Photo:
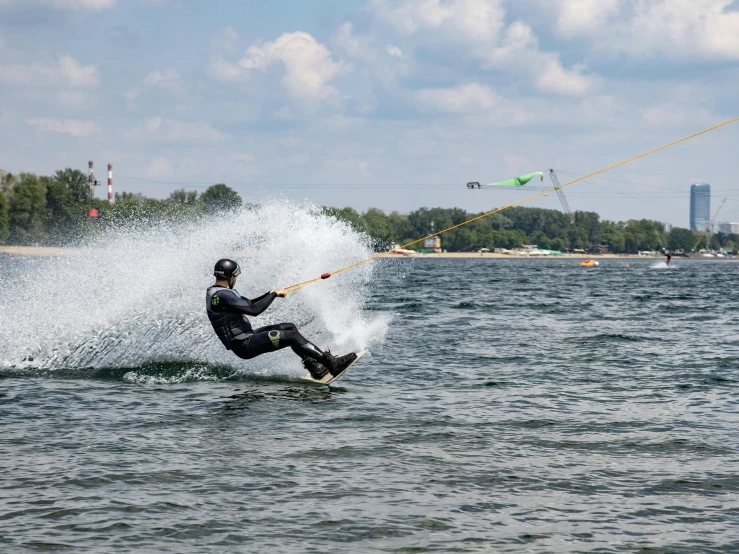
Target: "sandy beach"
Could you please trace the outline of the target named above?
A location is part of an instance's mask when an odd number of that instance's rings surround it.
[[[597,259],[641,259],[664,258],[663,254],[650,256],[630,254],[565,254],[554,256],[515,254],[485,253],[457,252],[444,252],[442,253],[388,254],[386,257],[403,258],[437,258],[441,259],[458,258],[470,258],[477,259],[482,258],[505,259],[584,259],[588,258]]]
[[[84,254],[85,249],[68,247],[52,247],[30,246],[0,246],[0,255],[6,255],[11,257],[32,256],[61,256],[80,255]]]

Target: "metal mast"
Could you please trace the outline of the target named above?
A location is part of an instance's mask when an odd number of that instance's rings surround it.
[[[580,243],[581,247],[585,247],[584,241],[583,241],[578,228],[576,224],[574,215],[571,210],[565,196],[556,172],[552,169],[550,169],[550,178],[556,189],[556,191],[562,205],[563,209],[576,233]]]

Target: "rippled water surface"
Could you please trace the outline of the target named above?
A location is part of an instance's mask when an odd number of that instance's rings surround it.
[[[283,371],[284,357],[275,356],[271,372],[251,372],[248,364],[209,363],[170,352],[169,359],[136,367],[42,368],[7,367],[0,372],[0,551],[159,552],[739,552],[739,346],[739,269],[736,262],[675,260],[670,270],[650,261],[604,260],[599,268],[582,270],[574,260],[428,260],[382,261],[369,290],[368,310],[392,315],[385,339],[334,389],[297,383],[294,365]]]

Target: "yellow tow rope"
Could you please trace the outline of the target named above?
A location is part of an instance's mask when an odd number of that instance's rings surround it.
[[[698,136],[738,121],[739,117],[737,117],[714,126],[659,147],[586,175],[578,178],[556,187],[556,186],[533,195],[475,217],[463,222],[392,249],[378,254],[331,272],[322,274],[321,276],[285,287],[288,294],[294,292],[307,285],[335,275],[387,255],[399,249],[403,249],[435,236],[439,235],[502,211],[529,201],[549,193],[631,162]]]

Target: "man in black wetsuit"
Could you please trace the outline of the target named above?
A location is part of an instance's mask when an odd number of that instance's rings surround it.
[[[233,288],[241,269],[234,260],[222,259],[215,264],[214,272],[216,284],[207,289],[206,300],[207,313],[214,330],[225,347],[242,359],[250,359],[266,353],[289,347],[302,359],[304,366],[314,379],[321,379],[329,373],[336,376],[356,359],[356,354],[352,353],[338,357],[334,356],[327,350],[323,352],[300,334],[295,325],[291,323],[283,323],[259,328],[254,330],[246,316],[257,316],[266,310],[276,297],[285,297],[288,293],[283,289],[273,290],[255,299],[244,298]]]
[[[666,251],[663,251],[663,252],[667,258],[666,263],[666,265],[669,265],[670,262],[672,257],[670,252]]]

